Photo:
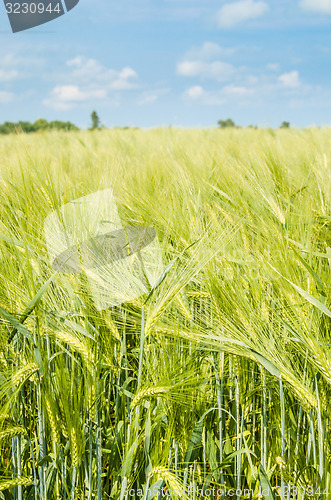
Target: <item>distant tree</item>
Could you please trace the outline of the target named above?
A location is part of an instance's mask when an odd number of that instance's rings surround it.
[[[96,111],[94,109],[91,114],[91,118],[92,124],[91,129],[99,129],[101,125],[99,117]]]
[[[48,128],[49,128],[49,124],[46,119],[39,118],[34,122],[33,126],[35,130],[36,131],[40,130],[44,130]]]
[[[17,131],[21,131],[27,133],[34,132],[34,126],[30,122],[24,121],[19,121],[16,126],[17,130]]]
[[[79,128],[69,121],[68,122],[56,121],[58,120],[54,121],[48,122],[46,129],[52,129],[70,131],[75,131],[79,130]]]
[[[218,123],[219,127],[222,128],[236,127],[236,126],[233,120],[229,118],[226,120],[219,120]]]
[[[290,128],[290,123],[286,121],[283,121],[280,127],[281,128]]]
[[[5,134],[14,133],[15,132],[16,124],[12,122],[7,122],[9,121],[5,122],[1,125],[0,126],[0,132],[1,134]]]

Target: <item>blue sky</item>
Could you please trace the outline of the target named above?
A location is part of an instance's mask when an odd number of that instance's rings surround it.
[[[0,121],[34,120],[38,118],[69,120],[82,127],[89,127],[91,110],[96,109],[105,126],[131,126],[148,127],[161,126],[202,127],[215,126],[218,120],[230,117],[239,125],[279,126],[283,120],[296,127],[331,125],[331,0],[120,0],[81,0],[77,7],[63,16],[43,26],[15,34],[11,32],[4,5],[0,1]]]

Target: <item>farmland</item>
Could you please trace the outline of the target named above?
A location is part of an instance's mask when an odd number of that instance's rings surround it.
[[[281,130],[225,129],[170,129],[51,132],[2,136],[0,140],[0,499],[81,499],[176,498],[174,491],[181,491],[180,498],[224,498],[255,498],[329,498],[331,489],[331,332],[330,328],[331,214],[331,129]],[[44,233],[45,217],[70,201],[111,188],[123,226],[148,227],[155,229],[162,250],[163,272],[149,293],[127,302],[100,310],[95,305],[85,273],[62,273],[52,269]]]

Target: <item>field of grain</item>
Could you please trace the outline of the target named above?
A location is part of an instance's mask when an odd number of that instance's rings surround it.
[[[106,499],[121,500],[133,498],[240,499],[329,499],[331,494],[331,333],[330,329],[331,213],[331,129],[286,130],[218,129],[202,130],[157,129],[35,133],[0,137],[0,499]],[[101,311],[96,308],[85,275],[55,272],[50,263],[43,230],[46,215],[74,199],[112,187],[123,226],[149,226],[157,232],[163,254],[164,270],[151,293]]]

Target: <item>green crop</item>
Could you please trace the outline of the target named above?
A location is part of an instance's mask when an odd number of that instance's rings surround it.
[[[191,130],[159,129],[151,130],[111,130],[8,135],[0,138],[0,500],[18,500],[168,498],[208,499],[315,498],[326,500],[331,496],[331,319],[330,293],[331,251],[331,137],[329,129],[285,130]],[[100,311],[95,307],[86,275],[54,272],[48,257],[43,227],[47,215],[69,201],[108,187],[113,189],[123,226],[145,226],[155,228],[163,251],[164,270],[153,290],[134,301]]]

